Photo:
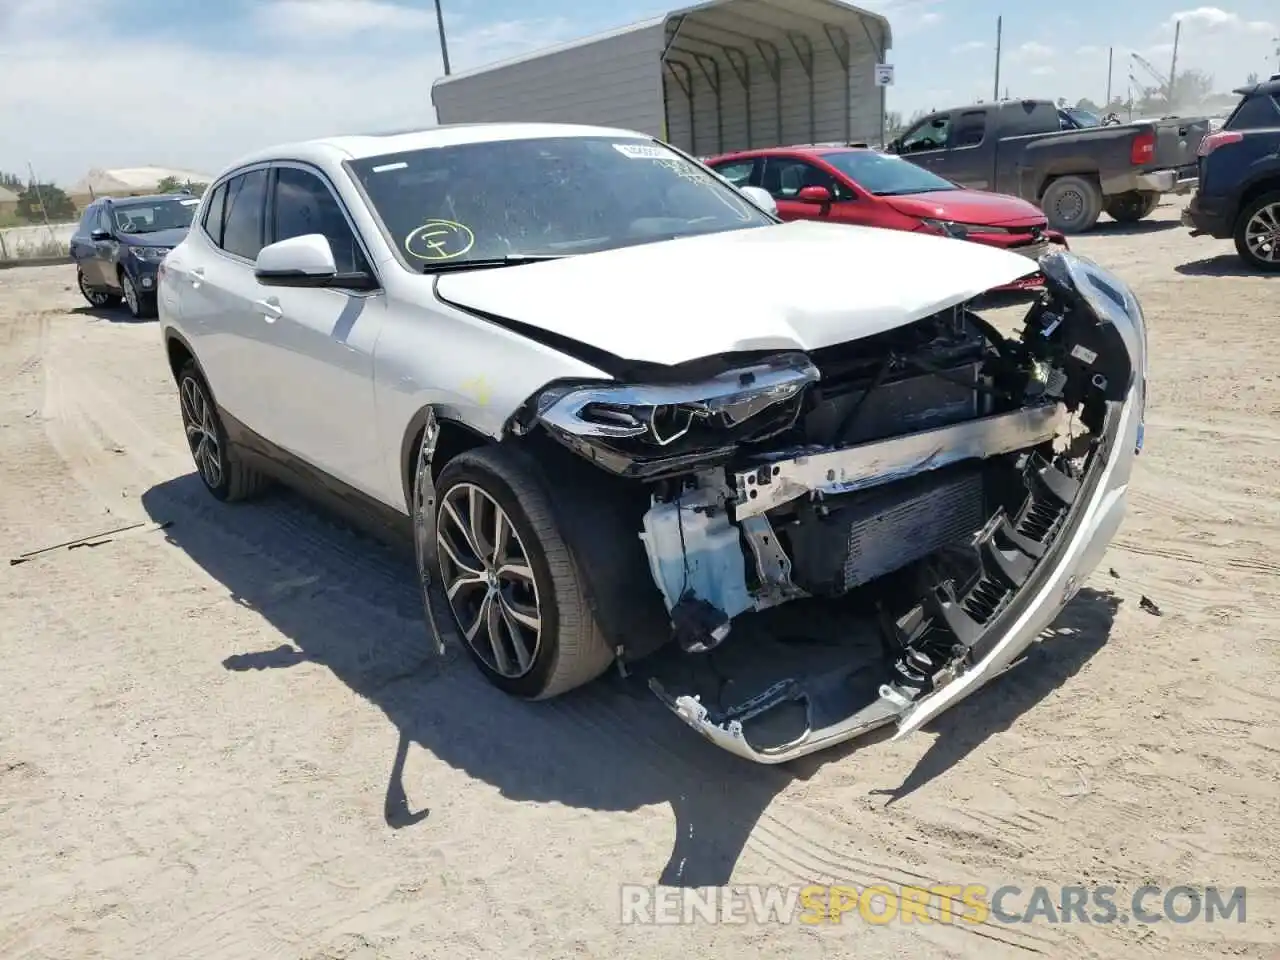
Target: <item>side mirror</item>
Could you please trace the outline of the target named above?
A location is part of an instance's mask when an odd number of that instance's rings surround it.
[[[259,283],[269,286],[313,288],[330,287],[353,289],[374,289],[377,285],[375,278],[366,273],[343,274],[338,272],[332,249],[327,238],[321,234],[308,234],[290,238],[265,246],[259,253],[254,265],[254,274]]]
[[[816,204],[824,206],[829,205],[832,201],[832,195],[829,189],[824,186],[811,185],[802,187],[795,198],[799,202],[810,204]]]
[[[769,192],[759,187],[748,186],[737,188],[746,198],[772,216],[778,216],[776,201]]]
[[[93,229],[90,233],[90,239],[94,241],[103,241],[111,239],[111,235],[109,231],[104,230],[100,229]]]
[[[889,153],[894,153],[896,154],[901,152],[901,141],[897,137],[889,141],[885,146],[885,151]]]

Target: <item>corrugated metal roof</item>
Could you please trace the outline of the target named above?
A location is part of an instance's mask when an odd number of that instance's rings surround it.
[[[883,36],[883,46],[886,50],[892,47],[892,35],[889,21],[883,16],[838,0],[709,0],[703,3],[672,11],[664,15],[643,20],[615,29],[556,45],[439,78],[432,83],[433,88],[446,85],[465,78],[596,43],[600,41],[666,24],[679,18],[698,13],[727,8],[774,8],[781,12],[798,13],[809,16],[817,22],[826,22],[821,14],[825,11],[838,18],[853,16],[877,24]],[[838,21],[831,21],[830,26],[839,26]]]

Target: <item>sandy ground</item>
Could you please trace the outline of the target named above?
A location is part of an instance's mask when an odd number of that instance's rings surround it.
[[[1280,280],[1244,275],[1223,243],[1190,238],[1165,206],[1137,231],[1107,224],[1075,245],[1133,282],[1145,304],[1154,359],[1150,417],[1127,522],[1095,578],[1025,663],[915,737],[833,752],[795,769],[756,768],[706,746],[645,693],[610,680],[553,703],[526,706],[493,692],[459,655],[431,661],[408,567],[285,493],[246,507],[223,507],[206,496],[192,473],[155,325],[84,308],[67,266],[0,271],[0,535],[9,556],[135,523],[145,525],[5,568],[0,611],[0,957],[200,958],[717,957],[1150,957],[1277,957],[1280,659],[1280,358],[1266,344],[1280,309]],[[840,926],[762,925],[622,926],[618,884],[690,883],[1115,884],[1123,896],[1144,884],[1248,886],[1247,921],[1209,924],[867,924],[850,914]]]

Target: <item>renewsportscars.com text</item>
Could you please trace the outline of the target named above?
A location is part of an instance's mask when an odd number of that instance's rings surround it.
[[[676,888],[625,884],[621,889],[621,923],[626,924],[676,925],[700,923],[811,924],[838,924],[843,922],[890,923],[1031,924],[1044,923],[1127,924],[1244,922],[1246,918],[1246,890],[1242,887],[1179,885],[1166,888],[1148,884],[1129,891],[1109,885],[1081,885],[1057,887],[990,886],[979,884],[927,886],[855,885],[815,885],[791,887],[741,885],[705,888]]]

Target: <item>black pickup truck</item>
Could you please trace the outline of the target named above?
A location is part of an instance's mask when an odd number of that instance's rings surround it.
[[[1197,183],[1196,151],[1208,130],[1209,118],[1173,118],[1087,127],[1047,100],[1015,100],[973,105],[929,114],[887,145],[886,149],[964,187],[1015,195],[1040,205],[1051,227],[1066,233],[1081,233],[1091,228],[1103,211],[1122,223],[1140,220],[1154,209],[1163,193],[1189,193]]]

